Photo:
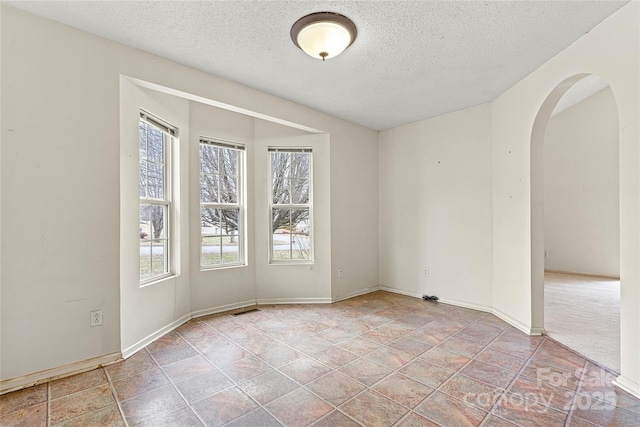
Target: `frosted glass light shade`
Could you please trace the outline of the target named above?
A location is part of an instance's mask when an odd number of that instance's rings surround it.
[[[357,33],[356,28],[352,21],[342,15],[329,12],[320,12],[303,17],[295,23],[291,30],[291,36],[294,43],[310,56],[319,59],[333,58],[342,52],[353,43]]]

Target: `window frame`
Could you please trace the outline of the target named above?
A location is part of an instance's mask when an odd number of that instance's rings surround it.
[[[269,252],[269,265],[315,265],[315,251],[313,199],[313,151],[311,147],[303,147],[271,146],[267,149],[268,155],[268,206]],[[273,153],[305,153],[309,155],[309,165],[308,178],[309,194],[308,203],[304,204],[275,204],[273,198]],[[273,248],[273,208],[280,209],[308,209],[309,213],[309,259],[275,259]]]
[[[246,222],[246,152],[246,148],[244,144],[239,143],[216,138],[202,136],[199,138],[198,151],[198,182],[199,208],[198,212],[200,225],[199,260],[200,271],[209,271],[229,268],[244,267],[248,265],[247,255]],[[236,189],[237,187],[236,203],[203,202],[200,188],[200,184],[202,177],[202,163],[200,157],[200,151],[203,144],[219,148],[236,150],[238,158]],[[222,263],[224,251],[221,251],[221,263],[212,265],[203,265],[203,246],[202,241],[205,236],[202,231],[202,210],[205,208],[216,209],[238,209],[237,233],[238,245],[238,261],[233,263]]]
[[[138,190],[139,201],[138,206],[138,217],[139,219],[142,205],[163,206],[166,216],[163,220],[164,237],[159,239],[148,239],[151,243],[154,240],[162,240],[166,241],[166,251],[163,247],[165,270],[162,274],[153,275],[145,279],[139,279],[139,284],[141,288],[176,275],[175,270],[175,263],[173,258],[175,250],[174,246],[175,242],[173,234],[174,203],[173,202],[173,177],[174,169],[172,164],[174,143],[177,136],[178,132],[176,127],[144,110],[140,110],[140,115],[139,122],[143,122],[150,126],[154,127],[162,132],[163,140],[163,199],[149,197],[148,190],[145,197],[141,197]],[[153,251],[150,252],[150,271],[152,271],[153,261]],[[143,161],[139,153],[138,163],[140,167]],[[138,170],[138,184],[140,181],[140,168]],[[146,160],[147,166],[149,161],[147,156]],[[140,255],[137,262],[140,263]],[[140,270],[140,264],[137,269]]]

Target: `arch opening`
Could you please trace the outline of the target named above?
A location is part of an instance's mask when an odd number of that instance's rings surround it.
[[[593,360],[616,371],[620,372],[620,281],[620,195],[619,121],[615,97],[604,79],[590,74],[579,74],[564,80],[553,89],[539,109],[531,134],[531,321],[533,333],[544,333]],[[602,320],[591,329],[586,325],[595,322],[597,309],[608,318],[606,325]],[[597,329],[608,332],[608,342],[592,339]],[[606,129],[606,135],[588,131],[595,126]],[[607,300],[595,294],[607,289]],[[588,278],[587,275],[609,277],[609,280]],[[547,293],[545,296],[545,271],[547,280]]]

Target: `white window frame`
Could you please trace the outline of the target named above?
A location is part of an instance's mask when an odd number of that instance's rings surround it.
[[[242,267],[247,265],[246,244],[246,214],[245,209],[246,203],[245,196],[246,168],[245,164],[246,160],[246,147],[242,144],[215,138],[201,137],[198,147],[198,173],[199,179],[198,183],[199,205],[199,220],[200,228],[199,259],[200,271],[215,270],[225,268]],[[238,155],[237,188],[237,203],[203,202],[200,191],[200,181],[202,174],[202,166],[200,160],[200,149],[203,144],[225,149],[231,149],[237,151]],[[201,217],[203,208],[218,209],[238,209],[238,222],[237,226],[238,252],[239,256],[238,262],[230,263],[223,263],[212,265],[203,265],[203,246],[202,241],[204,237],[215,237],[215,235],[205,235],[202,231],[202,219]]]
[[[268,211],[269,252],[269,264],[276,265],[314,265],[314,251],[315,241],[314,237],[313,190],[313,152],[311,147],[281,147],[268,147],[268,189],[269,193],[268,200]],[[305,153],[309,154],[309,175],[308,179],[309,191],[309,200],[307,204],[275,204],[273,200],[273,172],[272,168],[273,164],[272,153]],[[309,211],[309,259],[304,259],[300,260],[294,259],[275,259],[273,249],[273,243],[272,216],[274,208],[283,209],[308,209]]]
[[[164,156],[163,167],[163,199],[149,197],[148,191],[145,197],[139,197],[138,218],[140,214],[140,206],[144,204],[149,205],[164,206],[166,216],[163,220],[164,236],[162,239],[153,239],[150,235],[150,241],[155,240],[166,240],[166,251],[163,250],[165,270],[162,274],[154,275],[145,279],[140,280],[140,287],[145,286],[175,275],[173,255],[174,251],[173,225],[172,221],[174,216],[173,211],[174,207],[172,199],[173,170],[172,165],[172,153],[175,139],[178,133],[177,128],[157,117],[141,109],[139,120],[160,130],[163,135],[163,152]],[[150,260],[150,268],[152,271],[153,259],[153,251]],[[142,164],[142,159],[139,157],[139,164]]]

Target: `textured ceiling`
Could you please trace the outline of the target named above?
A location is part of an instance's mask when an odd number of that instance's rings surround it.
[[[53,1],[39,2],[4,2],[24,10],[237,82],[374,129],[384,129],[491,101],[624,5],[627,1],[354,1],[162,1]],[[341,55],[324,63],[309,57],[293,45],[289,35],[290,27],[300,16],[319,11],[337,12],[352,18],[359,30],[354,44]]]

